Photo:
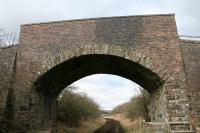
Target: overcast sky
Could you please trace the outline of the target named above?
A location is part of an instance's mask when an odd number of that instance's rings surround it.
[[[0,25],[8,32],[15,32],[18,34],[20,29],[20,25],[22,24],[39,22],[54,21],[64,20],[85,18],[102,17],[114,16],[154,14],[175,13],[178,30],[179,34],[183,35],[187,35],[200,36],[200,28],[199,24],[200,20],[200,0],[0,0]],[[103,109],[111,109],[116,105],[123,102],[127,101],[130,97],[136,93],[134,88],[137,88],[134,83],[128,80],[119,77],[113,76],[100,75],[98,76],[94,76],[83,79],[75,83],[77,86],[81,87],[100,104]],[[119,95],[124,94],[123,97]]]
[[[20,25],[23,24],[37,22],[55,21],[62,20],[75,19],[84,18],[101,17],[112,16],[133,15],[154,14],[171,13],[175,13],[176,17],[179,34],[196,35],[200,35],[199,19],[200,21],[200,0],[0,0],[0,25],[4,27],[8,31],[19,32]]]
[[[126,102],[130,100],[131,97],[139,93],[139,86],[135,83],[127,79],[118,76],[112,75],[102,74],[98,74],[96,75],[92,75],[79,80],[72,84],[73,85],[77,86],[81,89],[77,90],[77,92],[82,92],[86,93],[89,97],[93,98],[96,102],[100,104],[101,109],[110,110],[117,106],[118,105]]]

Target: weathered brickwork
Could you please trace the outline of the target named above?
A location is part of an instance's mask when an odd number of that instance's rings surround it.
[[[32,24],[24,25],[21,27],[20,40],[18,47],[14,88],[15,92],[15,121],[18,129],[28,130],[41,129],[49,129],[54,122],[55,118],[56,97],[64,87],[81,78],[92,74],[101,73],[115,74],[129,79],[137,83],[150,92],[151,94],[150,114],[153,121],[159,121],[163,122],[172,121],[188,121],[189,115],[189,95],[186,81],[185,64],[183,60],[182,47],[180,47],[180,42],[176,27],[175,17],[172,13],[165,15],[157,15],[118,17],[66,21]]]
[[[194,41],[184,40],[180,40],[181,44],[182,54],[183,56],[185,69],[187,77],[188,89],[190,100],[190,111],[192,115],[192,119],[197,118],[200,120],[200,100],[199,102],[200,96],[200,41]]]

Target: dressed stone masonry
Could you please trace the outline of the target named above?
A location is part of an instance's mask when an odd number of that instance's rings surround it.
[[[57,97],[62,90],[69,85],[79,79],[89,75],[101,73],[112,74],[118,75],[134,81],[148,91],[152,97],[149,106],[151,121],[158,122],[165,122],[188,121],[194,114],[198,119],[200,115],[200,104],[199,97],[200,87],[199,67],[200,47],[199,43],[189,42],[179,39],[174,14],[166,14],[164,15],[124,16],[120,17],[113,17],[63,21],[22,25],[21,28],[19,44],[14,48],[18,51],[12,57],[12,63],[9,64],[12,75],[8,82],[13,81],[10,88],[3,85],[4,76],[0,77],[1,80],[0,85],[0,113],[3,120],[3,113],[6,107],[6,101],[8,94],[8,90],[12,90],[14,95],[13,104],[13,128],[16,131],[25,131],[48,130],[56,125],[56,117]],[[196,54],[192,54],[194,46]],[[0,48],[0,54],[5,49]],[[196,64],[191,63],[191,57]],[[193,90],[195,94],[193,97]]]

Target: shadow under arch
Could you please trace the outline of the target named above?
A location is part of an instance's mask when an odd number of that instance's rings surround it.
[[[57,98],[61,91],[66,87],[72,83],[84,77],[95,74],[111,74],[120,76],[128,79],[136,83],[141,86],[145,89],[152,95],[151,105],[151,120],[158,121],[165,121],[168,117],[167,107],[166,103],[166,99],[164,95],[165,91],[166,85],[172,85],[168,83],[171,76],[171,73],[163,66],[154,62],[148,57],[139,52],[133,50],[135,49],[122,46],[108,45],[82,45],[79,47],[71,47],[67,49],[64,49],[58,53],[58,54],[48,58],[43,62],[41,64],[39,69],[36,73],[36,79],[34,82],[34,87],[38,93],[39,102],[36,110],[40,111],[41,123],[41,127],[51,127],[52,123],[56,123],[57,109]],[[161,116],[159,112],[163,113]],[[156,117],[153,115],[156,114]]]
[[[151,93],[162,85],[165,81],[158,76],[158,74],[154,73],[154,72],[138,63],[134,62],[131,60],[127,59],[117,56],[112,55],[96,54],[89,54],[87,55],[82,55],[78,57],[73,58],[63,62],[55,66],[51,69],[46,72],[38,78],[35,82],[38,90],[47,93],[52,96],[58,96],[59,93],[66,87],[72,83],[84,77],[94,74],[111,74],[120,76],[128,79],[138,84],[148,91],[150,93]]]

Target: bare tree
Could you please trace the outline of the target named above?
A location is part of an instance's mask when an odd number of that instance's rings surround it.
[[[9,33],[5,32],[5,30],[4,29],[0,27],[0,47],[4,46],[8,46],[13,45],[16,43],[16,34],[14,33]]]
[[[4,84],[8,84],[7,81],[9,81],[11,74],[10,74],[12,70],[12,67],[14,62],[13,62],[15,57],[16,49],[12,48],[5,47],[7,46],[14,45],[16,41],[16,39],[15,34],[11,33],[6,33],[3,28],[0,27],[0,78],[2,82],[3,80]]]

